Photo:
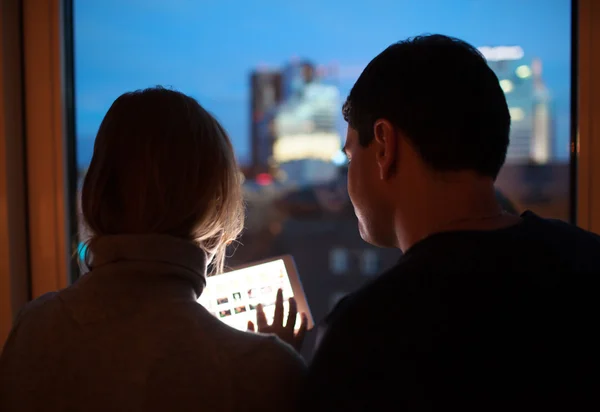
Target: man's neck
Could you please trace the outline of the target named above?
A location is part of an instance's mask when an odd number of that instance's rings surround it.
[[[497,200],[493,182],[455,182],[451,184],[440,185],[433,190],[425,190],[418,202],[402,215],[398,213],[396,220],[396,232],[398,245],[402,251],[406,251],[415,244],[429,236],[440,232],[464,230],[492,230],[510,226],[518,222],[519,218],[505,213]]]

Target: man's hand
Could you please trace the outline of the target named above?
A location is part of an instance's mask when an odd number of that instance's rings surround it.
[[[256,309],[257,313],[257,319],[256,323],[258,327],[258,332],[265,333],[272,333],[276,335],[285,342],[293,346],[298,351],[300,351],[304,340],[307,328],[307,317],[303,312],[301,315],[301,324],[297,333],[294,329],[298,312],[297,307],[297,303],[293,297],[289,299],[289,311],[285,326],[284,323],[283,292],[280,288],[277,293],[275,307],[273,323],[269,326],[264,311],[263,306],[259,304]],[[255,331],[255,326],[253,322],[249,320],[248,325],[248,331]]]

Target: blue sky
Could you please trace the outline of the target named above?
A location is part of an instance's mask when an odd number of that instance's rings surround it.
[[[157,85],[171,86],[195,97],[220,120],[230,133],[239,158],[243,161],[249,154],[249,72],[258,65],[280,67],[293,56],[305,57],[319,64],[337,63],[341,68],[340,88],[343,96],[348,92],[363,67],[377,54],[393,42],[422,33],[441,33],[461,38],[477,46],[520,45],[528,57],[540,57],[544,66],[544,79],[553,96],[557,130],[556,153],[566,160],[568,153],[570,86],[570,0],[564,0],[308,0],[75,0],[76,117],[78,141],[78,164],[84,167],[90,160],[93,140],[102,119],[114,99],[126,91]]]

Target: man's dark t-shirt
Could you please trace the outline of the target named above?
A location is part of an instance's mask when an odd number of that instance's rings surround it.
[[[543,219],[527,211],[518,225],[494,231],[460,231],[435,234],[414,245],[394,267],[357,292],[342,300],[325,321],[326,330],[310,367],[304,409],[352,411],[407,410],[478,410],[599,410],[589,399],[598,400],[600,385],[596,352],[600,349],[596,331],[598,324],[598,299],[595,279],[600,275],[600,237],[563,222]]]

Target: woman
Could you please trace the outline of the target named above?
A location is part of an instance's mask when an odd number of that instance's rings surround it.
[[[92,234],[86,259],[91,270],[73,285],[61,291],[47,294],[28,304],[16,321],[0,360],[0,410],[89,411],[198,411],[287,410],[293,405],[305,372],[305,364],[293,349],[274,336],[237,331],[220,322],[196,302],[204,286],[208,268],[218,272],[223,268],[226,245],[237,237],[243,226],[243,204],[239,174],[231,144],[221,125],[193,99],[181,93],[161,88],[125,93],[113,103],[101,125],[96,139],[93,157],[82,188],[82,212],[85,223]]]

